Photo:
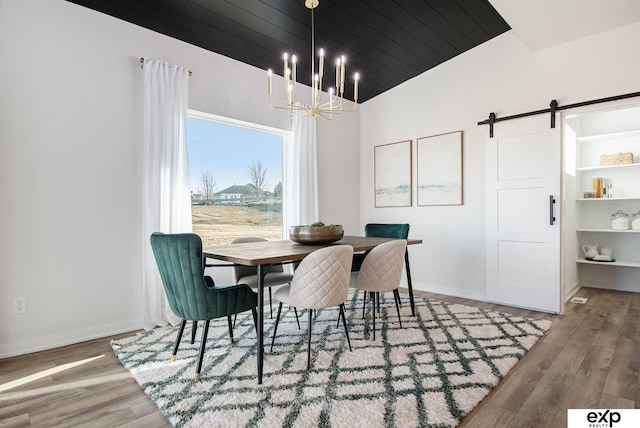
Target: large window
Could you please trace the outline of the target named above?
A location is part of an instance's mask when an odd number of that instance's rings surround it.
[[[205,245],[231,242],[234,238],[244,236],[261,237],[267,239],[283,239],[283,161],[287,132],[190,111],[187,128],[189,155],[190,181],[192,196],[192,211],[193,231],[201,236]]]

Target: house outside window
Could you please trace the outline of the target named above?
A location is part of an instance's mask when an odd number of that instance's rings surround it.
[[[193,231],[200,235],[205,245],[226,244],[238,237],[259,237],[271,240],[283,239],[284,187],[285,150],[289,132],[194,111],[190,111],[187,124]]]

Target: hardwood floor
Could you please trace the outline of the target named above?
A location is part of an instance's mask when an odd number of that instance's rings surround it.
[[[80,426],[105,427],[115,426],[132,427],[171,427],[169,423],[115,356],[109,340],[132,335],[128,334],[100,339],[31,354],[0,360],[0,427],[53,426],[57,427]]]
[[[553,320],[552,328],[481,403],[461,423],[460,427],[565,427],[568,408],[637,408],[640,404],[640,294],[583,288],[577,295],[589,298],[586,304],[567,303],[565,315],[553,315],[427,293],[421,295],[537,318]],[[110,346],[110,339],[132,335],[128,333],[31,354],[0,360],[0,427],[56,426],[129,427],[160,427],[171,426],[116,358]]]
[[[523,315],[551,319],[553,324],[551,329],[484,400],[460,425],[466,427],[567,427],[567,408],[636,408],[640,404],[639,387],[640,361],[637,357],[640,350],[640,294],[584,288],[576,295],[589,298],[586,304],[567,303],[565,314],[556,316],[533,313]],[[514,312],[509,308],[504,311]]]

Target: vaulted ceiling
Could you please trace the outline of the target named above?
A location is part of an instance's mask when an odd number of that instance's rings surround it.
[[[334,83],[334,58],[344,54],[347,58],[347,83],[345,91],[347,98],[352,98],[351,74],[357,71],[360,75],[359,102],[363,102],[456,56],[510,29],[508,25],[487,0],[321,0],[314,12],[316,50],[323,47],[328,58],[324,69],[330,85]],[[284,52],[298,55],[298,80],[310,85],[311,75],[311,11],[305,5],[304,0],[67,0],[75,3],[263,69],[273,69],[275,73],[283,75],[282,57]]]

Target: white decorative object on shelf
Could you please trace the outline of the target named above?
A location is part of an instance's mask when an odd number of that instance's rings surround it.
[[[631,229],[634,230],[640,230],[640,211],[639,211],[631,216]]]
[[[594,245],[586,244],[584,245],[583,246],[583,252],[585,253],[585,257],[588,258],[593,258],[599,255],[598,246],[598,244],[592,244]]]
[[[611,215],[611,228],[614,230],[625,230],[629,229],[629,216],[621,210],[618,210],[617,212]]]

